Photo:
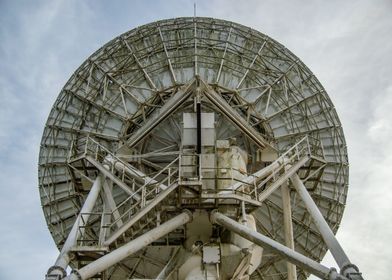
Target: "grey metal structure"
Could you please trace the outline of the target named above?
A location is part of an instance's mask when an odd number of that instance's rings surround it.
[[[105,280],[144,279],[306,279],[310,272],[322,279],[363,279],[358,270],[350,261],[334,236],[339,227],[345,205],[348,185],[348,163],[346,145],[341,125],[331,100],[318,80],[300,60],[282,45],[262,33],[235,23],[216,19],[194,17],[164,20],[138,27],[112,40],[88,58],[75,72],[61,91],[51,111],[42,137],[39,164],[39,187],[43,211],[50,231],[60,252],[59,256],[47,273],[46,279],[101,279]],[[319,264],[329,248],[339,265],[339,272]],[[66,268],[70,265],[74,271],[67,276]]]

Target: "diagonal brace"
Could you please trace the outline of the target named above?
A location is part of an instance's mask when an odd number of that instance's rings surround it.
[[[47,278],[48,279],[53,276],[58,278],[61,274],[63,278],[66,274],[65,270],[70,262],[70,258],[69,253],[72,247],[75,246],[78,239],[80,235],[84,234],[84,227],[79,227],[87,223],[90,215],[86,214],[83,220],[81,215],[84,213],[91,213],[93,209],[97,199],[102,187],[102,176],[98,175],[82,207],[66,240],[56,261],[54,266],[48,269]]]
[[[337,273],[335,269],[326,267],[311,259],[283,245],[268,237],[245,226],[220,213],[215,210],[211,214],[211,221],[222,226],[259,246],[270,249],[270,250],[286,259],[292,263],[308,271],[321,279],[330,280],[349,280],[345,277],[343,277]]]
[[[84,280],[88,279],[101,272],[107,269],[111,266],[121,261],[131,255],[135,253],[144,248],[153,242],[159,239],[181,226],[191,221],[192,219],[192,215],[190,211],[186,210],[184,212],[157,227],[129,242],[121,247],[116,249],[108,254],[92,262],[78,270],[71,273],[68,277],[64,278],[64,280]]]
[[[160,123],[168,117],[182,104],[192,95],[193,89],[196,85],[196,80],[193,80],[191,83],[185,86],[177,92],[172,95],[160,109],[156,109],[151,117],[135,132],[127,139],[126,143],[129,148],[133,147],[136,145],[154,129]]]
[[[204,92],[204,96],[213,104],[235,125],[250,139],[256,144],[260,147],[263,148],[269,147],[276,151],[276,149],[254,128],[234,109],[222,98],[220,94],[219,94],[205,83],[203,83],[205,88]]]
[[[307,190],[305,186],[297,174],[295,174],[291,177],[291,181],[298,194],[299,194],[307,209],[313,219],[314,223],[318,229],[322,236],[324,241],[328,247],[336,262],[340,268],[340,273],[350,279],[355,280],[363,280],[361,274],[356,266],[350,262],[350,260],[337,240],[335,236],[319,209]]]
[[[178,187],[178,183],[176,182],[164,190],[159,193],[156,197],[145,206],[133,216],[132,215],[131,219],[124,224],[107,239],[103,244],[108,246],[114,242],[118,238],[123,234],[133,225],[141,219],[150,211],[155,207],[173,191]]]

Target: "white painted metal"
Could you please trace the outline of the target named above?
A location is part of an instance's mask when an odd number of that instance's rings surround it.
[[[109,187],[109,183],[107,182],[108,180],[103,184],[104,198],[104,202],[107,206],[109,210],[113,213],[114,218],[118,227],[121,227],[123,224],[121,216],[116,206],[116,204],[113,198],[112,187]]]
[[[113,158],[114,157],[109,157],[108,160],[113,163],[114,168],[119,171],[124,171],[131,175],[132,177],[139,178],[139,179],[144,181],[145,184],[149,183],[154,184],[158,183],[157,181],[138,170],[133,168],[133,169],[123,163],[117,159]],[[163,184],[159,184],[159,187],[163,190],[167,188],[167,186]],[[134,196],[138,199],[139,199],[137,194]]]
[[[351,274],[355,275],[355,279],[362,279],[361,275],[357,275],[359,272],[357,268],[351,263],[348,257],[336,238],[317,206],[304,185],[297,174],[294,174],[291,178],[293,185],[303,201],[307,209],[311,215],[316,226],[322,235],[324,240],[328,247],[336,262],[341,270],[341,274],[346,276]]]
[[[103,271],[122,260],[138,251],[147,246],[156,240],[164,236],[170,232],[183,225],[187,223],[192,220],[192,215],[189,211],[185,211],[185,212],[173,218],[161,225],[139,237],[133,240],[119,248],[104,256],[96,260],[70,275],[69,277],[65,278],[65,280],[83,280],[88,279],[97,274]]]
[[[173,191],[178,187],[178,183],[175,182],[170,186],[156,196],[154,200],[151,201],[137,213],[126,223],[119,227],[118,230],[113,233],[104,243],[104,245],[109,245],[111,244],[118,238],[123,234],[134,224],[144,216],[155,207],[165,198]]]
[[[220,250],[219,246],[204,246],[203,249],[203,263],[206,264],[216,264],[220,263]]]
[[[305,65],[287,49],[266,35],[235,23],[215,19],[194,17],[165,20],[149,24],[130,31],[114,39],[96,52],[78,68],[60,93],[50,114],[42,137],[39,164],[39,184],[43,211],[51,233],[58,247],[67,250],[66,240],[72,236],[80,215],[86,216],[88,211],[81,210],[89,194],[91,184],[99,173],[112,186],[108,189],[104,184],[104,190],[96,200],[88,223],[78,228],[84,240],[72,249],[73,259],[70,264],[72,268],[81,270],[104,254],[108,255],[125,244],[160,225],[184,209],[211,211],[217,207],[238,218],[252,212],[257,230],[264,235],[282,242],[289,231],[282,223],[289,218],[286,200],[277,189],[296,172],[316,203],[326,221],[335,233],[343,215],[348,185],[348,165],[345,141],[341,125],[333,105],[319,81]],[[178,229],[103,271],[100,278],[118,280],[137,278],[153,278],[162,274],[174,280],[184,260],[195,255],[189,251],[198,239],[180,226]],[[291,217],[295,251],[319,262],[326,252],[327,245],[313,223],[305,205],[296,196],[292,198]],[[200,136],[215,145],[202,147],[201,154],[188,161],[183,157],[186,152],[183,143],[183,114],[195,114],[196,103],[201,104],[201,112],[213,115],[214,122],[209,123],[209,133]],[[261,263],[250,275],[251,279],[275,280],[284,278],[291,269],[276,253],[265,249]],[[232,143],[247,155],[239,162],[231,161],[230,184],[225,184],[225,193],[215,188],[223,182],[216,175],[221,173],[217,150]],[[225,244],[226,259],[233,253],[232,261],[239,261],[239,246]],[[228,275],[220,267],[231,268],[222,262],[220,266],[208,268],[211,277]],[[236,263],[237,275],[242,275],[250,261],[244,258],[243,264]],[[298,280],[304,280],[309,272],[298,266]],[[216,239],[211,235],[203,237],[203,244]],[[178,258],[171,258],[175,249],[180,251]],[[342,271],[353,271],[350,266],[345,266]],[[200,275],[204,268],[198,265],[200,271],[193,275]]]
[[[271,144],[263,138],[261,134],[259,133],[235,110],[215,91],[210,87],[204,83],[205,90],[204,88],[204,93],[208,100],[212,103],[226,116],[237,126],[241,128],[242,131],[246,134],[259,146],[263,148],[267,146],[271,146]]]
[[[89,156],[87,156],[86,159],[91,163],[105,176],[109,178],[119,186],[129,195],[133,195],[136,200],[138,200],[140,199],[139,195],[130,190],[129,186],[128,186],[111,173],[108,169],[108,167],[103,165],[95,159]]]
[[[292,213],[291,205],[290,190],[287,183],[283,183],[281,186],[282,199],[283,211],[283,218],[285,242],[286,246],[291,249],[295,250],[294,238],[293,234]],[[296,266],[288,261],[287,263],[287,271],[288,275],[287,276],[288,280],[297,280]]]
[[[328,268],[316,262],[309,258],[304,256],[264,235],[261,234],[239,223],[216,211],[211,213],[211,218],[212,222],[219,224],[227,228],[237,234],[262,247],[270,249],[280,255],[286,258],[293,263],[303,268],[322,279],[330,279],[329,276],[332,271]]]
[[[64,272],[70,262],[70,258],[69,254],[71,249],[77,244],[77,239],[82,235],[83,235],[85,230],[84,225],[88,223],[89,218],[99,194],[102,187],[102,180],[101,176],[97,176],[86,199],[80,212],[67,238],[55,263],[54,267],[50,268],[48,272],[48,276],[57,275],[63,275],[64,278]]]
[[[176,110],[179,105],[183,102],[190,96],[195,85],[195,81],[186,85],[184,89],[180,89],[175,95],[173,95],[171,99],[166,102],[164,106],[159,110],[155,111],[154,117],[149,118],[148,122],[130,137],[127,142],[129,147],[133,147],[135,145],[149,133],[152,129],[166,118]]]
[[[203,146],[215,146],[215,124],[214,113],[201,113],[201,135],[202,133],[201,144]],[[196,119],[196,113],[184,113],[183,118],[184,133],[183,134],[182,143],[184,146],[191,145],[196,145],[196,130],[197,126]]]
[[[259,201],[261,202],[268,198],[268,197],[286,181],[302,167],[308,160],[307,158],[302,158],[295,164],[287,169],[282,177],[280,177],[267,188],[266,190],[259,194]]]
[[[347,264],[350,263],[349,259],[337,240],[329,226],[326,222],[323,216],[311,197],[300,179],[296,173],[291,178],[293,185],[300,196],[306,207],[312,217],[314,222],[322,235],[324,240],[340,268]]]

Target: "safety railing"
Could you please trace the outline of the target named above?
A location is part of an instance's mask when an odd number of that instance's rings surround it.
[[[292,168],[296,168],[296,172],[299,168],[303,168],[307,163],[309,159],[313,158],[324,163],[324,153],[321,142],[317,139],[307,135],[299,140],[296,144],[291,147],[276,159],[273,163],[276,167],[272,169],[269,175],[264,178],[260,180],[253,180],[253,187],[249,193],[251,197],[257,200],[260,200],[260,194],[265,190],[271,185],[278,181],[278,179],[286,175],[290,172]],[[311,168],[308,165],[307,168]]]
[[[178,172],[178,168],[173,168],[174,164],[178,161],[178,156],[177,158],[164,167],[153,177],[148,179],[142,186],[135,190],[135,192],[119,204],[115,210],[111,211],[112,216],[115,211],[121,213],[119,217],[113,220],[108,226],[110,230],[114,229],[119,221],[124,222],[131,219],[132,216],[156,197],[157,194],[162,191],[161,184],[168,186],[177,181]],[[168,176],[165,176],[163,180],[157,181],[158,177],[159,176],[168,170]],[[132,201],[133,197],[140,194],[141,199],[139,200]]]
[[[111,232],[115,231],[124,223],[128,221],[159,194],[163,190],[161,186],[169,186],[175,182],[182,186],[187,185],[191,187],[197,185],[196,192],[187,192],[184,198],[197,203],[203,203],[203,196],[219,199],[225,197],[248,201],[256,203],[262,203],[261,194],[272,185],[276,186],[287,175],[291,168],[309,167],[309,159],[324,160],[324,155],[321,143],[317,139],[305,136],[288,149],[266,168],[268,172],[261,173],[257,172],[249,175],[234,167],[220,167],[204,166],[200,165],[201,156],[194,153],[181,153],[157,172],[148,176],[142,173],[127,162],[113,154],[109,149],[90,137],[85,138],[74,145],[73,153],[69,160],[89,157],[99,162],[109,171],[130,187],[132,193],[108,212],[101,213],[102,225],[105,231]],[[206,188],[203,184],[206,180],[215,180],[215,189]],[[211,178],[204,176],[210,170]],[[227,176],[221,176],[225,168]]]
[[[210,179],[216,179],[216,184],[220,184],[213,189],[202,188],[203,193],[205,197],[216,197],[218,200],[221,197],[233,197],[245,199],[252,201],[256,204],[261,201],[260,194],[271,185],[275,183],[275,187],[278,180],[294,170],[290,168],[296,168],[296,172],[300,168],[312,168],[309,164],[311,158],[321,163],[315,171],[320,171],[320,166],[325,163],[324,157],[324,153],[321,142],[317,139],[313,138],[309,136],[305,136],[288,149],[266,168],[269,172],[260,173],[263,175],[257,176],[258,172],[249,175],[245,174],[241,170],[231,167],[207,167],[199,166],[198,175],[196,161],[200,162],[199,155],[196,154],[182,155],[182,158],[186,157],[193,157],[193,160],[187,160],[187,164],[180,166],[181,179],[183,184],[192,182],[192,180],[182,178],[185,172],[183,170],[190,170],[187,175],[192,174],[191,178],[199,182]],[[215,174],[215,178],[210,178],[203,176],[205,170],[213,170]],[[224,168],[230,176],[220,177],[218,176]],[[191,199],[196,197],[196,195],[189,194],[187,198]],[[194,162],[194,164],[189,164],[189,162]]]
[[[108,171],[129,187],[132,193],[130,194],[113,209],[107,212],[89,213],[97,219],[100,215],[101,222],[98,227],[101,227],[101,231],[97,230],[97,222],[94,224],[87,224],[83,226],[85,231],[84,237],[78,241],[79,245],[89,245],[93,244],[97,245],[100,241],[95,237],[95,241],[92,235],[88,236],[88,232],[113,232],[118,228],[120,224],[123,224],[130,220],[133,216],[145,206],[149,204],[157,195],[167,187],[178,181],[179,172],[179,156],[163,167],[158,171],[147,175],[135,168],[127,162],[118,157],[107,148],[89,136],[77,142],[74,142],[69,157],[69,162],[73,162],[82,159],[97,161]]]

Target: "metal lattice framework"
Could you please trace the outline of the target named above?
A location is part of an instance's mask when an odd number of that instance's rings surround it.
[[[217,138],[224,139],[235,137],[238,143],[250,156],[249,173],[247,184],[255,186],[246,202],[246,211],[254,213],[258,232],[280,243],[285,243],[282,193],[270,186],[279,186],[291,176],[290,169],[297,173],[333,232],[339,227],[345,205],[348,185],[348,163],[346,145],[341,125],[334,107],[325,90],[310,70],[294,55],[282,45],[262,33],[232,22],[207,18],[179,18],[155,22],[139,27],[116,37],[93,54],[77,69],[61,91],[51,111],[42,137],[39,164],[39,187],[43,211],[50,231],[59,249],[63,247],[77,219],[87,220],[78,230],[82,232],[70,258],[73,268],[79,268],[176,216],[185,209],[197,208],[196,198],[184,194],[184,187],[191,193],[194,187],[181,182],[181,169],[182,113],[191,111],[201,90],[204,110],[216,113],[215,127]],[[97,276],[103,279],[155,278],[178,252],[186,229],[181,227],[159,239],[154,243],[112,266]],[[288,194],[292,211],[291,215],[294,243],[296,251],[318,262],[324,257],[327,247],[304,203],[290,185]],[[286,259],[268,248],[264,250],[262,263],[251,276],[252,279],[287,279]],[[259,148],[277,151],[280,168],[256,183],[257,171],[269,164],[260,165],[256,160]],[[103,188],[90,212],[79,214],[88,194],[92,192],[98,177],[103,181]],[[143,223],[134,217],[160,195],[162,200],[143,213]],[[298,266],[298,279],[306,279],[309,273]],[[217,199],[216,192],[201,198]],[[294,165],[303,158],[301,165]],[[230,198],[237,199],[234,192]],[[206,204],[206,209],[215,208]]]

